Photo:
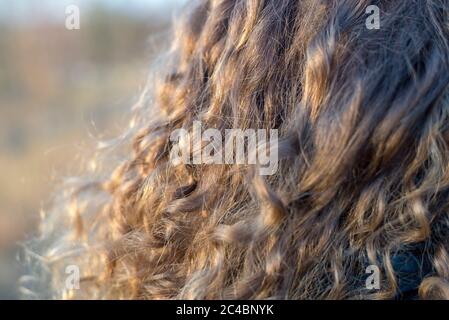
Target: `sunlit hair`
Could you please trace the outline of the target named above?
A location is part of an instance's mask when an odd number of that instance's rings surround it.
[[[449,3],[444,0],[389,1],[383,0],[203,0],[194,2],[175,28],[175,38],[169,54],[161,59],[158,75],[150,81],[138,107],[130,130],[111,151],[103,151],[96,173],[71,183],[55,200],[54,208],[44,218],[40,237],[28,250],[43,263],[41,269],[49,281],[50,297],[150,299],[178,298],[195,299],[335,299],[394,298],[400,295],[400,272],[397,261],[408,255],[420,258],[419,298],[449,298],[449,15]],[[190,130],[194,121],[201,121],[206,128],[279,129],[279,169],[273,176],[259,176],[251,165],[172,165],[168,158],[173,145],[169,138],[172,131],[181,128]],[[372,4],[380,6],[381,26],[379,30],[367,30],[365,9]],[[380,270],[380,290],[370,290],[365,287],[366,267],[376,264]],[[80,290],[66,290],[67,265],[79,266],[81,274]]]

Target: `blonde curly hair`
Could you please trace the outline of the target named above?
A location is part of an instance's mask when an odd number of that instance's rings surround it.
[[[384,0],[201,0],[194,2],[176,26],[173,45],[157,75],[143,95],[131,127],[110,152],[105,151],[95,174],[69,182],[44,219],[40,237],[33,242],[30,250],[39,254],[43,279],[48,279],[49,298],[160,299],[389,299],[406,295],[405,284],[411,284],[412,298],[449,298],[449,99],[449,3],[444,0],[389,1]],[[254,165],[171,164],[169,157],[173,144],[169,138],[172,131],[181,128],[191,130],[194,121],[222,131],[228,128],[279,129],[279,167],[276,174],[265,177],[254,174]],[[76,264],[82,273],[80,290],[64,290],[65,266]],[[382,274],[379,291],[365,289],[365,268],[377,264]],[[380,30],[367,30],[365,8],[374,4],[379,6],[382,18]],[[415,268],[407,274],[407,257],[417,260]],[[115,158],[123,159],[115,166]]]

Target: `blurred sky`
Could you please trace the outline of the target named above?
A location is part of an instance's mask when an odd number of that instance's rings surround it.
[[[65,6],[73,4],[80,6],[81,18],[83,10],[101,6],[109,9],[131,14],[144,16],[150,12],[169,10],[179,7],[188,0],[18,0],[6,1],[0,1],[0,20],[3,22],[18,24],[24,24],[39,22],[40,17],[45,17],[45,19],[55,19],[56,21],[65,19]]]

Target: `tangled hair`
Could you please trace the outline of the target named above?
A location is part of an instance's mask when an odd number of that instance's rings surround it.
[[[449,5],[446,0],[201,0],[195,2],[176,28],[174,43],[166,58],[162,70],[143,95],[130,130],[121,140],[122,162],[109,170],[120,152],[106,153],[98,173],[69,185],[55,201],[55,206],[45,217],[40,237],[34,247],[50,280],[51,297],[79,298],[174,299],[387,299],[404,297],[407,285],[416,292],[410,297],[429,298],[449,298]],[[168,157],[174,145],[168,137],[176,129],[192,130],[193,121],[200,121],[206,128],[279,129],[279,169],[273,176],[255,175],[254,165],[173,164]],[[72,264],[79,266],[81,274],[80,290],[64,289],[65,267]],[[365,8],[375,4],[381,9],[381,29],[367,30]],[[374,264],[380,268],[380,290],[365,288],[366,267]]]

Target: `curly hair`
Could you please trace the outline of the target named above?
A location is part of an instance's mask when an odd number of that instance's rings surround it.
[[[32,245],[48,281],[49,296],[55,298],[164,299],[389,299],[404,296],[404,284],[410,284],[418,298],[449,298],[449,3],[445,0],[199,0],[189,5],[189,10],[176,22],[173,44],[142,96],[130,128],[110,152],[102,151],[103,157],[96,171],[67,185],[43,220],[41,236]],[[221,131],[231,128],[277,129],[279,133],[279,165],[277,173],[268,177],[254,174],[254,165],[172,164],[168,156],[175,144],[169,139],[172,131],[182,128],[191,131],[194,120]],[[64,290],[64,267],[72,264],[80,266],[81,278],[80,290]],[[365,289],[365,268],[370,265],[378,266],[381,274],[379,290]],[[369,30],[366,26],[366,7],[375,4],[381,9],[381,29]],[[407,271],[405,259],[417,260],[412,271]]]

